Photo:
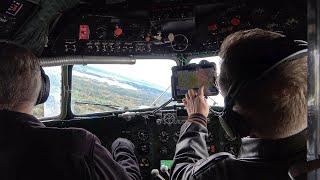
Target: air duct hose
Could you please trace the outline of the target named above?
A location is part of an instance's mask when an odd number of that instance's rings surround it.
[[[40,58],[40,65],[44,67],[57,66],[73,65],[78,64],[86,65],[87,64],[135,64],[136,60],[132,58],[128,57],[114,57],[96,56],[64,56],[60,57],[44,57]]]

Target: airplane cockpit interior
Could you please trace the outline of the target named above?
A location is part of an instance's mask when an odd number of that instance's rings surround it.
[[[210,155],[220,152],[228,152],[237,155],[241,141],[227,134],[220,124],[217,116],[213,112],[222,110],[224,106],[224,99],[216,86],[215,78],[219,75],[221,59],[218,55],[221,44],[228,35],[240,30],[259,28],[281,33],[292,39],[307,41],[307,2],[302,0],[186,0],[62,0],[58,1],[48,0],[1,0],[0,5],[0,39],[12,41],[24,45],[40,58],[40,63],[50,80],[51,85],[49,97],[44,104],[36,106],[33,112],[34,116],[40,119],[46,126],[63,128],[72,127],[83,128],[93,133],[100,139],[103,146],[109,149],[113,141],[119,137],[127,138],[133,142],[143,180],[159,179],[158,175],[165,179],[169,179],[169,173],[173,160],[176,144],[179,138],[181,125],[186,121],[188,115],[181,101],[187,89],[197,82],[197,68],[208,69],[202,73],[212,78],[207,98],[210,108],[208,124],[207,149]]]

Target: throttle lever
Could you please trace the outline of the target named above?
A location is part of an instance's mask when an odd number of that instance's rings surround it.
[[[153,169],[151,172],[151,174],[152,176],[161,180],[167,180],[165,178],[161,176],[159,170],[157,169]]]
[[[167,166],[161,165],[160,170],[162,173],[166,174],[169,179],[170,177],[170,175],[169,170]]]

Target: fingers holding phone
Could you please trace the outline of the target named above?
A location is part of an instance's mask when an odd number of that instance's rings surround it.
[[[206,117],[208,117],[209,111],[209,106],[206,99],[204,95],[204,86],[201,86],[198,91],[196,91],[192,89],[188,90],[188,93],[186,94],[184,99],[182,100],[185,106],[189,116],[193,114],[201,114],[205,116]]]

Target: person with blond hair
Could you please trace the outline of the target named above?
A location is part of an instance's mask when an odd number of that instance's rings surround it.
[[[223,152],[209,156],[205,139],[208,133],[207,127],[209,110],[202,88],[198,91],[189,90],[183,101],[188,113],[189,118],[181,128],[181,134],[177,144],[171,174],[172,180],[251,180],[263,179],[283,180],[290,179],[288,172],[292,165],[306,161],[307,98],[307,51],[306,47],[278,33],[257,29],[251,29],[237,32],[228,36],[222,44],[219,54],[222,60],[221,71],[217,82],[221,93],[225,98],[225,109],[219,116],[219,120],[228,133],[230,135],[237,135],[242,138],[239,154],[235,155]]]

